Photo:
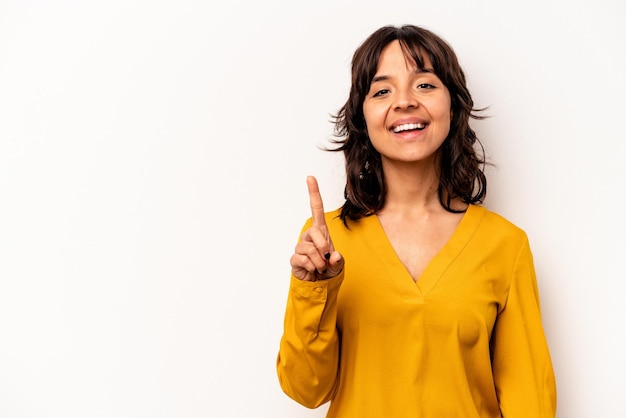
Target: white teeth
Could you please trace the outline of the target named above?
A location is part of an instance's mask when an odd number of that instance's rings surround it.
[[[421,130],[425,128],[425,124],[421,123],[416,123],[418,124],[404,124],[397,126],[392,130],[396,133],[397,133],[409,130],[413,130],[418,129],[416,130]]]

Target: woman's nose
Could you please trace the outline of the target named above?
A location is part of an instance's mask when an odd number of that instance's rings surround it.
[[[416,108],[420,105],[415,95],[411,91],[407,89],[408,90],[399,90],[396,92],[396,96],[394,104],[394,108],[398,110]]]

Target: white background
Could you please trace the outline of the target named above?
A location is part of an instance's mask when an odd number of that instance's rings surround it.
[[[383,24],[416,23],[438,32],[453,45],[465,69],[477,107],[489,106],[490,119],[474,124],[496,168],[489,170],[488,206],[528,231],[535,256],[546,328],[557,376],[560,418],[626,417],[624,270],[617,264],[624,259],[624,122],[626,115],[626,4],[619,0],[433,1],[326,0],[310,5],[288,0],[211,2],[186,0],[0,1],[0,418],[323,417],[326,407],[310,411],[286,397],[279,387],[274,369],[288,286],[289,258],[302,223],[309,216],[305,176],[317,175],[328,210],[342,203],[343,159],[320,150],[333,133],[329,117],[347,98],[351,53],[366,36]]]

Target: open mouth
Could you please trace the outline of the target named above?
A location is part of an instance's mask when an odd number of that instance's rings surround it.
[[[423,130],[426,126],[426,124],[422,123],[408,123],[410,124],[405,124],[399,125],[394,127],[393,130],[394,133],[398,133],[417,130],[419,131]]]

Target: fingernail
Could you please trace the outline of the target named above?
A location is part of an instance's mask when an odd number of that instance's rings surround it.
[[[332,255],[328,252],[327,251],[324,255],[324,258],[327,260],[329,260],[331,256]]]

